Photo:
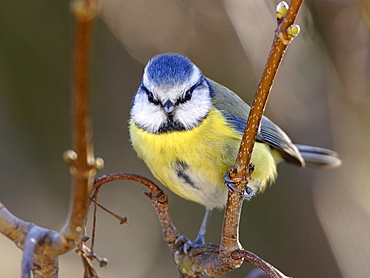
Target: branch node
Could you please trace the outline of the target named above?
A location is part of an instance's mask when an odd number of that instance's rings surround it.
[[[68,150],[63,153],[63,160],[69,164],[72,164],[75,160],[76,162],[77,157],[77,153],[75,151],[71,150]]]
[[[107,258],[102,258],[100,257],[95,253],[89,247],[85,245],[81,246],[83,247],[77,249],[76,252],[83,257],[89,259],[90,261],[95,260],[96,260],[99,262],[99,266],[101,267],[105,267],[107,266],[109,262]]]
[[[122,217],[108,209],[97,202],[97,195],[93,194],[95,195],[91,197],[91,200],[100,208],[117,219],[120,221],[120,224],[127,224],[128,226],[127,217]],[[97,191],[96,189],[95,194]]]
[[[83,255],[84,252],[82,248],[78,248],[74,251],[79,255]]]
[[[76,0],[72,0],[70,4],[70,8],[72,12],[75,16],[77,20],[82,21],[89,21],[91,20],[97,15],[98,11],[98,1],[94,1]]]
[[[300,26],[297,24],[293,24],[289,26],[286,31],[287,33],[288,38],[292,39],[297,36],[300,32]]]
[[[285,16],[288,10],[289,6],[285,1],[281,1],[277,6],[276,11],[276,17],[278,21],[278,25],[280,23]]]
[[[108,259],[104,258],[102,258],[99,264],[100,267],[102,268],[107,266],[109,262]]]
[[[34,253],[37,245],[49,234],[49,230],[44,229],[37,226],[31,223],[25,239],[23,248],[22,267],[22,278],[26,278],[30,277],[31,274],[31,270],[33,270]]]
[[[143,193],[153,201],[158,202],[162,204],[166,204],[168,201],[168,197],[167,195],[163,193],[163,191],[156,192],[150,191],[152,192],[145,192]]]
[[[90,259],[91,260],[92,260],[97,258],[95,254],[91,252],[85,256]]]
[[[104,161],[101,157],[97,157],[94,162],[95,162],[94,164],[94,168],[97,170],[102,170],[104,167]]]

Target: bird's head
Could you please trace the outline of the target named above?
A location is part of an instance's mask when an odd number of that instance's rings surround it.
[[[189,130],[197,126],[206,117],[212,106],[213,89],[198,67],[187,58],[178,54],[168,53],[156,56],[149,61],[145,68],[141,84],[137,92],[134,97],[131,112],[131,116],[135,123],[140,127],[151,133],[161,133],[165,132]]]

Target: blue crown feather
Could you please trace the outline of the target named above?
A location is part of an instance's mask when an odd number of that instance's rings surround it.
[[[155,85],[159,86],[164,84],[169,85],[181,84],[187,81],[194,71],[193,64],[188,58],[178,54],[170,53],[155,56],[148,64],[147,69],[147,74],[149,78]]]

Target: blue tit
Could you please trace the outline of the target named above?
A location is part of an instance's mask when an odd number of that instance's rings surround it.
[[[156,178],[176,194],[184,198],[201,204],[209,211],[216,207],[221,208],[225,206],[227,198],[227,188],[224,184],[224,174],[234,166],[250,108],[247,104],[232,91],[204,76],[199,68],[187,58],[178,54],[168,53],[153,57],[145,67],[142,82],[133,99],[129,126],[131,142],[138,155],[146,164]],[[293,144],[285,132],[266,117],[263,117],[259,130],[251,159],[255,166],[248,185],[256,193],[263,192],[268,185],[276,179],[277,169],[277,164],[282,161],[302,167],[306,165],[322,167],[334,167],[340,165],[341,161],[335,152],[322,148]]]

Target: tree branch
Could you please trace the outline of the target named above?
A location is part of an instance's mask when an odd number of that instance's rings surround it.
[[[294,23],[303,0],[292,0],[291,5],[275,31],[275,35],[266,64],[257,89],[251,108],[243,136],[236,162],[234,167],[235,171],[231,171],[230,176],[236,180],[235,188],[243,193],[248,183],[248,178],[252,171],[250,167],[250,161],[254,145],[260,124],[268,99],[272,86],[287,47],[292,38],[286,36],[286,29]],[[240,194],[234,191],[229,191],[228,196],[228,200],[225,212],[223,229],[220,250],[221,256],[229,256],[234,251],[240,248],[239,237],[239,228],[240,216],[243,199]]]
[[[276,30],[272,46],[252,104],[250,112],[245,129],[237,158],[234,168],[230,173],[230,177],[236,181],[235,185],[235,189],[243,193],[248,183],[248,179],[253,169],[250,165],[250,161],[256,137],[272,86],[286,49],[294,35],[287,34],[287,30],[294,23],[303,0],[292,0],[291,5],[284,17],[278,20],[279,25]],[[237,191],[229,191],[228,195],[228,199],[225,211],[220,247],[220,252],[218,256],[206,256],[203,253],[200,260],[186,257],[180,267],[186,264],[187,270],[186,274],[192,277],[196,277],[202,273],[210,275],[219,276],[241,265],[243,261],[242,257],[233,257],[232,254],[236,251],[241,249],[242,247],[239,241],[239,225],[243,198]],[[266,271],[266,264],[260,264],[258,259],[256,263],[260,268]],[[284,276],[276,276],[271,274],[271,277],[286,277]],[[270,273],[275,273],[272,269]],[[192,264],[188,263],[191,259]]]
[[[90,202],[89,195],[92,190],[92,180],[96,173],[95,162],[92,143],[92,134],[91,121],[89,107],[89,80],[90,52],[92,20],[95,16],[97,12],[97,1],[91,1],[75,0],[72,4],[72,9],[76,19],[76,28],[75,49],[73,98],[74,112],[74,148],[77,155],[71,159],[71,172],[74,180],[73,201],[68,219],[66,224],[62,231],[63,236],[70,245],[74,247],[81,238]]]
[[[162,226],[163,236],[173,254],[177,251],[179,246],[175,244],[176,240],[179,238],[180,234],[174,225],[169,215],[168,206],[168,198],[158,186],[147,178],[137,175],[133,174],[121,173],[115,173],[117,174],[112,174],[101,177],[94,180],[94,187],[97,191],[103,185],[107,183],[112,181],[123,180],[129,180],[136,181],[145,185],[151,192],[145,193],[151,200],[152,204],[156,210],[160,222]]]
[[[57,277],[58,273],[57,256],[68,252],[79,243],[83,234],[90,201],[89,195],[92,189],[92,180],[101,161],[96,162],[93,156],[91,122],[89,115],[89,63],[92,19],[97,15],[97,0],[74,0],[71,5],[76,21],[76,33],[75,48],[73,100],[74,106],[74,147],[76,152],[71,151],[67,152],[73,181],[69,215],[65,225],[60,233],[39,227],[21,220],[13,215],[0,203],[0,231],[23,250],[22,271],[22,277],[30,277],[30,269],[35,277]]]

